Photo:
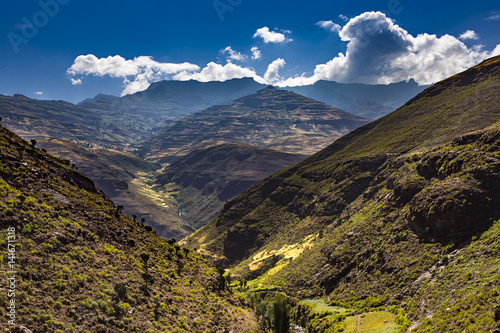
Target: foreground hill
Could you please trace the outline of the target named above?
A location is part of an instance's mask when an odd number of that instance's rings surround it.
[[[337,304],[354,309],[358,313],[386,305],[401,307],[417,332],[491,332],[500,316],[493,308],[500,303],[499,281],[500,249],[497,240],[500,235],[500,197],[497,191],[500,181],[500,58],[495,57],[429,88],[393,113],[352,132],[303,162],[282,171],[257,184],[227,204],[220,215],[205,227],[185,240],[185,244],[213,253],[221,262],[233,267],[234,273],[247,278],[259,277],[258,283],[279,287],[291,294],[303,297],[324,295]],[[309,329],[314,332],[322,332],[320,320]],[[330,322],[330,326],[342,325],[342,320]]]
[[[155,331],[172,332],[218,332],[226,331],[245,332],[258,331],[254,315],[246,310],[244,302],[228,293],[225,283],[218,270],[199,255],[158,237],[154,232],[127,217],[87,178],[58,159],[30,145],[0,126],[0,237],[2,270],[15,272],[15,280],[9,287],[15,286],[15,296],[10,294],[5,283],[0,288],[0,313],[6,324],[8,305],[15,300],[16,324],[35,332],[139,332]],[[7,255],[9,241],[15,236],[15,256]],[[1,331],[9,332],[14,328],[4,324]]]
[[[141,149],[146,158],[157,161],[165,161],[170,159],[174,156],[184,155],[193,150],[222,143],[233,143],[257,146],[304,154],[310,154],[326,146],[339,137],[360,126],[369,122],[370,120],[351,114],[292,92],[284,91],[270,86],[251,95],[240,98],[230,103],[214,106],[186,117],[160,131],[154,136],[144,142]]]
[[[297,163],[308,156],[252,146],[233,144],[223,144],[203,149],[195,150],[184,156],[179,157],[167,166],[157,177],[155,183],[175,192],[175,196],[180,205],[183,219],[189,223],[195,230],[205,225],[221,211],[225,202],[233,198],[254,184],[279,170]]]

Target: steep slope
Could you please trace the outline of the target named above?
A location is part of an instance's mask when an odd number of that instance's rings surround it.
[[[259,331],[254,316],[246,310],[244,302],[229,293],[218,270],[199,255],[158,237],[153,232],[122,214],[112,202],[97,189],[92,181],[54,157],[33,147],[0,126],[0,238],[2,271],[9,274],[9,289],[5,283],[0,288],[0,314],[4,319],[2,332],[10,332],[14,327],[7,323],[7,312],[15,317],[15,326],[21,325],[34,332],[111,332],[184,331],[193,332],[233,330],[239,332]]]
[[[217,146],[196,150],[173,161],[165,168],[157,178],[156,183],[163,186],[168,190],[177,192],[175,196],[180,205],[183,219],[196,229],[205,225],[220,212],[225,202],[239,194],[254,184],[279,170],[297,163],[308,156],[251,146],[232,144],[223,144]]]
[[[97,186],[118,205],[124,206],[123,212],[131,217],[136,216],[138,221],[145,219],[145,224],[154,228],[159,235],[165,238],[173,238],[180,239],[194,231],[179,215],[178,211],[179,207],[175,199],[164,190],[159,189],[155,181],[156,172],[160,166],[144,160],[127,152],[105,149],[87,148],[62,140],[50,138],[37,141],[37,147],[43,148],[55,156],[70,161],[70,164],[75,164],[78,169],[94,181]]]
[[[136,139],[138,135],[114,122],[106,120],[99,114],[63,101],[44,101],[34,100],[21,95],[9,96],[0,95],[0,113],[5,127],[15,132],[26,139],[38,139],[46,137],[55,137],[88,146],[115,148],[124,148],[130,142]]]
[[[222,143],[234,143],[259,146],[293,152],[307,154],[317,151],[341,136],[370,121],[365,119],[291,92],[280,90],[270,86],[251,95],[240,98],[230,103],[214,106],[187,117],[164,129],[151,138],[145,141],[142,149],[147,158],[161,161],[164,156],[167,160],[176,155],[183,155],[194,149]]]
[[[363,311],[383,305],[402,306],[418,331],[460,332],[466,329],[475,332],[490,332],[495,326],[494,305],[500,303],[498,283],[500,276],[498,271],[500,250],[495,240],[500,236],[500,197],[497,190],[500,180],[500,58],[495,57],[429,88],[390,115],[357,129],[301,163],[278,173],[254,186],[227,204],[220,215],[204,228],[184,240],[184,244],[212,252],[224,264],[235,266],[234,273],[251,278],[258,276],[261,283],[278,286],[297,295],[325,295],[340,304]]]

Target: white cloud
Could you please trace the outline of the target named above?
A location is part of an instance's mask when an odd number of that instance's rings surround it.
[[[284,33],[288,34],[292,32],[286,29],[283,34],[275,31],[270,31],[268,27],[266,25],[265,27],[259,28],[253,36],[253,38],[258,38],[258,37],[262,38],[265,43],[284,43],[292,41],[292,39],[287,38]]]
[[[247,56],[248,55],[245,55],[232,49],[231,46],[227,46],[226,48],[220,51],[221,54],[225,54],[228,53],[229,55],[227,59],[228,59],[228,61],[234,60],[238,61],[242,61],[246,60]]]
[[[247,77],[252,78],[257,82],[264,84],[272,84],[281,79],[278,72],[286,63],[284,59],[278,58],[268,65],[268,67],[263,77],[259,76],[253,68],[249,67],[242,67],[230,62],[224,65],[211,62],[199,72],[189,72],[187,71],[176,74],[172,79],[181,81],[192,80],[196,80],[201,82],[220,81],[224,81],[237,78],[243,78]]]
[[[467,31],[460,35],[459,38],[461,40],[465,40],[470,39],[477,40],[479,38],[475,32],[476,31],[471,30],[467,30]]]
[[[328,21],[320,21],[315,24],[326,30],[333,32],[340,32],[342,29],[343,28],[339,25],[330,20]]]
[[[44,94],[43,92],[39,91],[35,92],[34,93],[34,94],[40,96]]]
[[[341,15],[340,13],[339,18],[345,21],[346,22],[350,21],[348,20],[350,19],[346,16],[342,14]]]
[[[284,59],[280,58],[279,58],[275,60],[270,64],[269,64],[267,69],[264,75],[264,81],[268,84],[274,83],[280,79],[279,72],[279,71],[286,63]]]
[[[261,52],[257,46],[255,46],[251,48],[252,55],[252,59],[255,60],[260,59],[262,56]]]
[[[251,55],[246,55],[236,51],[229,46],[219,52],[228,56],[226,65],[210,62],[203,68],[191,63],[163,63],[155,61],[152,57],[143,56],[128,60],[118,55],[100,59],[91,54],[78,56],[67,72],[72,84],[82,84],[82,78],[87,75],[106,76],[123,79],[124,88],[122,95],[130,94],[147,89],[152,82],[169,79],[179,80],[220,81],[248,77],[262,83],[283,86],[293,86],[313,84],[321,79],[346,83],[387,84],[413,79],[420,84],[431,84],[471,67],[483,60],[496,55],[500,55],[500,44],[490,51],[480,44],[469,47],[460,41],[477,38],[476,34],[471,29],[458,37],[447,35],[440,36],[425,33],[413,36],[381,12],[366,12],[351,19],[342,28],[331,21],[321,21],[315,24],[332,31],[337,31],[340,39],[346,43],[346,51],[335,56],[328,62],[316,65],[312,73],[287,78],[282,77],[279,72],[286,64],[284,58],[278,58],[269,64],[263,76],[258,75],[254,68],[236,65],[232,61],[244,61],[250,57],[254,60],[263,58],[258,46],[251,47]],[[253,37],[263,39],[265,43],[285,43],[291,40],[286,36],[292,32],[282,30],[278,32],[265,27],[257,30]]]
[[[500,18],[500,13],[496,12],[494,12],[490,14],[491,15],[487,17],[486,20],[499,20]]]
[[[146,89],[153,82],[167,78],[171,75],[184,71],[198,71],[200,67],[190,63],[162,63],[155,61],[152,57],[146,56],[137,57],[132,60],[128,60],[118,55],[105,58],[98,58],[94,55],[91,54],[87,55],[81,55],[77,57],[71,67],[66,71],[69,76],[83,75],[108,76],[115,78],[123,78],[125,88],[121,95],[134,93]],[[81,82],[81,78],[76,79],[70,78],[73,84]],[[128,77],[135,77],[132,81]]]
[[[349,21],[339,33],[341,40],[347,42],[347,50],[326,63],[317,65],[313,74],[309,76],[304,75],[280,81],[277,85],[284,86],[291,86],[311,84],[319,80],[328,80],[346,83],[388,84],[405,80],[413,79],[420,84],[431,84],[471,67],[485,59],[500,54],[500,44],[492,52],[484,51],[479,47],[468,48],[464,43],[454,36],[448,35],[438,36],[431,34],[421,34],[414,37],[381,12],[365,12]]]
[[[224,81],[236,78],[240,78],[249,77],[254,78],[258,82],[262,82],[263,84],[263,79],[259,76],[257,74],[253,68],[247,67],[242,67],[237,65],[230,62],[223,66],[223,65],[211,62],[199,72],[195,72],[185,71],[179,73],[173,76],[173,79],[182,81],[191,80],[196,80],[201,82],[218,81]]]

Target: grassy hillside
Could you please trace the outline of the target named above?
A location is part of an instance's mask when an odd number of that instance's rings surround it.
[[[489,332],[496,326],[494,306],[500,303],[498,286],[499,274],[499,248],[494,240],[499,237],[500,199],[497,191],[500,179],[500,56],[430,87],[393,113],[352,132],[325,149],[295,166],[288,168],[257,184],[227,204],[220,215],[204,228],[183,241],[185,245],[213,253],[219,261],[233,267],[232,274],[255,279],[263,286],[275,287],[301,298],[325,295],[333,303],[352,310],[357,313],[393,306],[392,311],[404,315],[419,332]],[[400,319],[399,323],[406,327],[411,324]]]
[[[15,296],[10,297],[5,283],[0,288],[0,316],[7,318],[7,306],[13,298],[16,303],[16,323],[36,332],[213,332],[219,331],[256,332],[258,328],[253,314],[248,311],[244,301],[229,293],[219,271],[199,254],[182,248],[157,236],[154,232],[127,217],[86,177],[58,159],[34,147],[0,126],[0,237],[2,276],[15,269]],[[15,236],[15,256],[8,256],[9,236]],[[10,332],[12,328],[2,324],[2,331]]]
[[[156,161],[166,161],[172,159],[172,156],[182,156],[193,150],[223,143],[233,143],[263,147],[304,154],[310,154],[317,151],[351,130],[369,122],[369,120],[340,110],[327,105],[291,92],[280,90],[270,86],[251,95],[240,98],[230,103],[214,106],[202,111],[193,114],[160,131],[154,136],[144,141],[141,149],[146,158]]]

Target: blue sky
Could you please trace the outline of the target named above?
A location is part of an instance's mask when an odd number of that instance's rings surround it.
[[[343,82],[387,83],[413,79],[422,84],[433,82],[467,68],[487,57],[500,53],[500,6],[497,1],[430,1],[426,0],[344,1],[292,1],[229,0],[137,1],[28,0],[3,2],[0,7],[0,94],[20,93],[32,98],[59,99],[76,102],[99,93],[119,95],[145,89],[152,81],[163,79],[196,79],[201,81],[222,80],[234,77],[250,76],[261,82],[285,86],[309,84],[321,79]]]

